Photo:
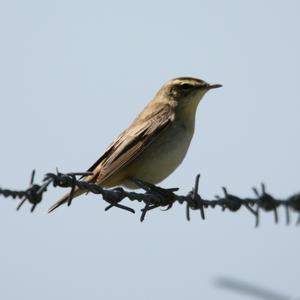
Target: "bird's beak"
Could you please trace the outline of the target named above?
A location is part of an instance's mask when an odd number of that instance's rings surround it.
[[[223,86],[220,84],[209,84],[208,88],[209,90],[212,89],[219,88]]]

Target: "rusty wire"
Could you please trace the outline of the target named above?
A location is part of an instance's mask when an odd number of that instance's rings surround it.
[[[0,188],[0,196],[8,197],[21,200],[17,208],[18,211],[27,200],[31,205],[31,212],[33,212],[37,205],[42,201],[44,194],[51,183],[53,187],[71,188],[71,195],[76,186],[95,194],[101,194],[102,198],[109,204],[105,209],[106,211],[114,207],[126,210],[132,213],[136,213],[133,209],[120,203],[126,198],[143,204],[144,206],[141,210],[141,222],[145,219],[146,213],[155,208],[163,208],[170,209],[175,202],[186,205],[186,217],[189,222],[190,218],[190,210],[199,210],[201,218],[205,220],[205,209],[220,207],[223,211],[228,210],[232,212],[237,212],[244,206],[256,219],[256,226],[259,226],[259,221],[260,211],[273,212],[275,223],[278,223],[278,213],[277,211],[279,207],[284,207],[286,212],[286,224],[290,224],[290,212],[291,210],[299,214],[297,224],[300,224],[300,193],[295,194],[285,199],[277,199],[267,192],[264,184],[261,185],[261,192],[254,188],[254,198],[242,198],[228,193],[227,189],[223,186],[223,197],[216,197],[216,199],[210,200],[203,199],[199,193],[199,185],[200,175],[196,176],[194,187],[186,196],[175,194],[180,189],[176,188],[165,189],[138,179],[134,179],[135,182],[145,193],[128,192],[122,188],[106,189],[100,187],[92,183],[88,183],[82,180],[78,179],[78,176],[89,175],[89,173],[81,172],[64,174],[59,172],[46,174],[42,184],[34,184],[35,171],[33,170],[30,181],[30,185],[28,189],[19,191]],[[71,196],[68,205],[72,204],[72,196]]]

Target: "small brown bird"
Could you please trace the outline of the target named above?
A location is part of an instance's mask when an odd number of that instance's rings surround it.
[[[107,149],[103,154],[88,170],[92,175],[85,176],[84,180],[98,185],[107,188],[119,186],[123,186],[134,189],[139,187],[131,180],[134,178],[140,179],[146,182],[155,184],[160,182],[170,175],[180,164],[183,160],[189,147],[194,131],[196,110],[199,102],[208,90],[221,87],[221,84],[209,84],[202,80],[194,78],[182,77],[168,81],[159,91],[154,98],[137,117],[134,121]],[[69,192],[53,205],[49,210],[49,213],[69,200],[70,194]],[[76,188],[72,197],[76,197],[88,191],[82,189]]]

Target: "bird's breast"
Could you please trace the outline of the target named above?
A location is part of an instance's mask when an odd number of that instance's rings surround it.
[[[159,183],[171,174],[180,164],[183,160],[187,152],[195,129],[187,124],[180,122],[174,122],[158,137],[146,148],[144,152],[129,165],[127,167],[129,172],[127,177],[135,177],[151,183]],[[130,188],[135,188],[131,181],[127,181],[123,184]]]

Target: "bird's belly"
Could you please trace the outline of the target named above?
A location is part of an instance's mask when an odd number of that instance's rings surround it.
[[[156,184],[160,182],[170,175],[180,164],[183,160],[188,150],[193,133],[193,131],[189,130],[182,126],[179,128],[170,128],[160,136],[150,145],[147,148],[144,152],[129,165],[126,168],[129,172],[126,177],[130,178],[134,177],[143,180],[147,182]],[[131,180],[124,180],[123,185],[130,188],[138,188]]]

